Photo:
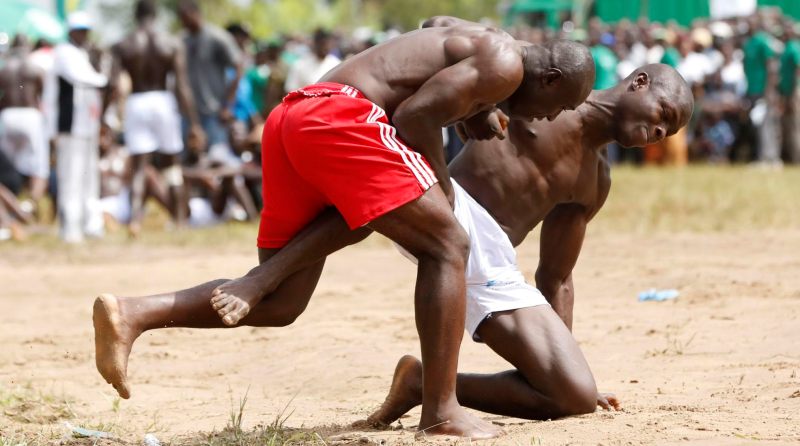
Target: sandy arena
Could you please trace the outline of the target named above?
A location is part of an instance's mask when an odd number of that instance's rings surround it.
[[[102,381],[94,366],[91,318],[92,299],[99,291],[142,294],[181,288],[215,277],[233,276],[246,270],[254,262],[254,249],[241,242],[211,250],[194,247],[95,246],[76,251],[48,253],[40,248],[5,251],[0,261],[1,302],[6,310],[0,336],[2,346],[0,432],[10,444],[48,442],[65,436],[64,422],[109,430],[122,439],[138,444],[147,431],[172,444],[203,442],[203,433],[224,429],[238,400],[248,394],[243,424],[246,430],[259,423],[271,423],[288,405],[286,426],[321,433],[328,444],[353,442],[411,444],[419,409],[401,420],[406,429],[387,431],[357,431],[346,426],[367,416],[383,400],[396,360],[404,353],[419,354],[412,309],[413,266],[383,240],[376,238],[332,256],[308,311],[293,326],[283,329],[186,330],[174,329],[146,333],[135,345],[129,368],[133,399],[119,402],[113,389]],[[650,236],[589,234],[576,274],[575,333],[592,367],[601,391],[616,392],[625,410],[546,422],[531,422],[486,415],[510,433],[492,444],[606,444],[797,444],[800,440],[800,255],[800,231],[783,231],[769,233],[660,235]],[[486,372],[502,370],[508,366],[489,349],[464,338],[459,370]],[[650,287],[680,289],[677,301],[638,303],[635,294]],[[523,271],[531,278],[537,261],[537,244],[529,241],[518,250]]]

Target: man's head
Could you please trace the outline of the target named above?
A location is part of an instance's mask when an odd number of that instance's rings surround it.
[[[328,31],[321,28],[315,31],[313,35],[313,47],[312,49],[314,53],[319,59],[323,59],[333,50],[334,42],[333,35]]]
[[[134,14],[137,23],[142,23],[156,18],[157,8],[154,0],[138,0],[135,7]]]
[[[650,64],[637,69],[619,84],[616,88],[621,90],[612,124],[614,132],[614,139],[623,147],[639,147],[659,141],[666,137],[674,134],[689,122],[694,106],[693,95],[687,83],[674,68],[663,64]]]
[[[251,35],[249,31],[245,25],[237,22],[229,24],[226,28],[226,31],[233,37],[239,49],[245,51],[251,41]]]
[[[553,40],[540,45],[530,45],[523,48],[524,77],[522,83],[515,93],[507,100],[511,117],[524,119],[545,118],[552,120],[563,110],[572,110],[582,103],[590,93],[594,83],[595,65],[588,48],[578,43],[566,40]]]
[[[202,15],[198,3],[194,0],[182,0],[178,3],[177,12],[180,20],[183,26],[188,30],[192,32],[196,32],[200,30],[202,26]]]
[[[84,11],[77,11],[70,14],[67,19],[67,23],[69,32],[68,33],[70,41],[77,46],[81,47],[85,45],[88,41],[89,32],[92,26],[91,17]]]

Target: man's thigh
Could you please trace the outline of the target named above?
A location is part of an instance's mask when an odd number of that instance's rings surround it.
[[[494,313],[478,326],[477,333],[488,346],[518,369],[531,385],[540,391],[563,389],[578,386],[594,386],[594,381],[589,367],[574,337],[564,323],[550,306],[542,305]]]

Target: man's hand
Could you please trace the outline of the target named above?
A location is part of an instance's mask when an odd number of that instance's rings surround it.
[[[203,129],[199,124],[195,124],[190,127],[189,132],[187,139],[188,149],[195,153],[199,153],[204,151],[206,147],[207,140],[206,135]]]
[[[463,121],[463,129],[467,137],[471,139],[482,140],[487,140],[496,137],[500,139],[505,139],[505,129],[508,127],[509,117],[498,108],[492,110],[487,112],[481,112],[474,116]]]
[[[219,111],[219,117],[220,121],[224,124],[227,124],[233,121],[234,117],[232,111],[228,108],[226,107]]]
[[[608,393],[598,393],[597,398],[597,405],[604,409],[608,411],[614,410],[615,411],[619,411],[621,408],[620,402],[614,394]]]

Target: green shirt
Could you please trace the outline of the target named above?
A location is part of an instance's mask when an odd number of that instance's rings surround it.
[[[796,39],[787,42],[780,61],[780,79],[778,88],[781,94],[786,97],[791,96],[794,92],[796,85],[797,70],[800,65],[800,40]]]
[[[672,67],[672,68],[676,68],[680,62],[681,58],[680,52],[676,48],[672,47],[667,47],[665,50],[660,63],[668,65]]]
[[[767,32],[759,31],[746,41],[743,46],[744,58],[743,62],[745,75],[748,83],[747,87],[746,94],[750,96],[758,96],[763,95],[766,88],[768,73],[768,61],[776,55],[771,44],[771,37]]]
[[[270,73],[269,67],[265,65],[260,66],[253,66],[246,72],[245,76],[251,84],[251,100],[258,112],[263,114],[265,110],[265,92]]]
[[[593,58],[595,63],[596,73],[594,89],[605,89],[613,87],[617,84],[616,71],[618,59],[612,50],[603,45],[596,45],[590,49]]]

